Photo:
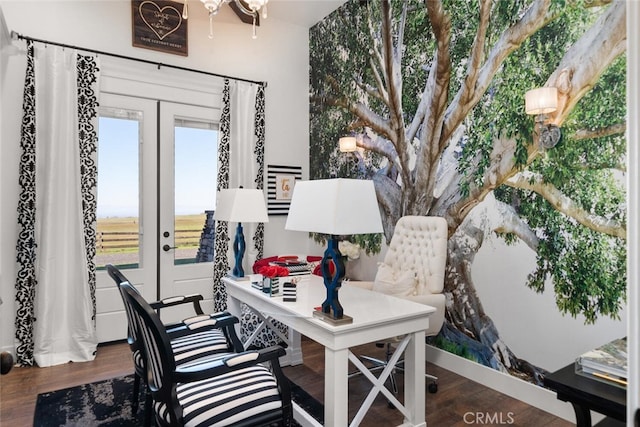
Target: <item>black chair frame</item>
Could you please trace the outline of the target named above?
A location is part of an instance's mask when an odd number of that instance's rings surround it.
[[[184,321],[202,319],[214,319],[216,324],[207,327],[221,329],[230,346],[230,351],[236,353],[244,351],[244,347],[236,333],[235,326],[239,321],[236,317],[226,312],[215,313],[210,315],[205,315],[200,304],[203,299],[202,295],[175,296],[152,302],[146,302],[159,316],[161,309],[173,307],[185,304],[192,304],[195,316]],[[145,387],[145,427],[150,425],[151,413],[149,409],[152,401],[151,395],[146,386],[146,370],[143,344],[133,329],[133,320],[126,309],[128,324],[127,341],[134,358],[134,386],[132,402],[132,415],[137,412],[139,404],[140,382],[144,379]],[[165,324],[164,327],[171,339],[187,336],[195,331],[182,323]],[[106,264],[107,272],[117,285],[124,302],[124,297],[119,285],[123,283],[130,283],[127,277],[116,267],[111,264]],[[132,286],[135,292],[138,291]]]
[[[293,420],[290,385],[279,364],[279,357],[285,355],[285,350],[279,346],[228,355],[203,363],[187,367],[177,367],[174,358],[169,337],[157,314],[149,306],[138,292],[127,282],[123,282],[119,286],[126,301],[135,315],[139,336],[143,337],[145,349],[154,347],[157,351],[144,351],[147,361],[147,383],[156,406],[163,403],[169,408],[169,422],[162,418],[154,411],[158,425],[175,426],[183,425],[182,408],[177,399],[176,385],[206,379],[258,364],[268,363],[277,383],[282,404],[281,408],[254,416],[246,422],[234,424],[234,427],[265,426],[276,423],[283,426],[290,426]]]

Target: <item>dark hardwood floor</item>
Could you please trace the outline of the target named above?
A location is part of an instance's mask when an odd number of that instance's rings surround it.
[[[441,368],[428,363],[427,372],[439,376],[439,391],[435,394],[427,393],[426,404],[427,424],[431,427],[445,427],[477,425],[506,425],[540,427],[569,427],[571,423]],[[36,397],[41,393],[133,373],[133,366],[128,346],[123,343],[100,346],[95,361],[84,363],[71,363],[48,368],[26,367],[22,368],[16,367],[8,374],[0,377],[0,426],[32,426]],[[285,368],[285,372],[293,382],[299,385],[319,401],[323,401],[324,379],[324,350],[319,344],[303,338],[304,365]],[[402,417],[397,410],[389,408],[384,397],[378,396],[372,408],[363,421],[362,426],[394,426],[401,423]],[[355,408],[366,396],[369,390],[368,381],[361,375],[350,380],[349,398],[350,418],[355,414]],[[380,355],[381,350],[372,345],[355,348],[356,354]],[[399,382],[402,387],[402,379],[400,374]]]

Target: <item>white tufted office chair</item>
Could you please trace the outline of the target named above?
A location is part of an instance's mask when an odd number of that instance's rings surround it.
[[[426,331],[426,336],[433,336],[438,334],[443,324],[445,311],[445,297],[443,293],[446,261],[448,232],[446,220],[440,217],[416,216],[405,216],[398,220],[384,260],[379,266],[374,282],[348,282],[354,285],[428,305],[436,308],[436,312],[429,317],[429,327]],[[383,369],[387,361],[364,356],[360,356],[373,364],[372,370]],[[430,381],[428,390],[433,393],[437,391],[437,377],[427,374]],[[393,391],[398,392],[393,374],[390,379]],[[392,354],[390,341],[387,345],[387,359]],[[401,369],[401,363],[397,368]]]

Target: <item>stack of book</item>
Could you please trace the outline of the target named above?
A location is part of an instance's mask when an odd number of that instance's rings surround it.
[[[615,340],[583,354],[575,362],[576,373],[584,376],[620,387],[626,388],[627,382],[627,337]]]
[[[309,264],[305,261],[293,260],[286,261],[275,261],[270,263],[270,265],[276,265],[284,267],[289,271],[289,276],[307,275],[311,274],[311,268]]]

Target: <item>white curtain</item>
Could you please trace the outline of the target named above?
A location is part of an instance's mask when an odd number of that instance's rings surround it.
[[[230,131],[229,188],[259,188],[255,182],[258,171],[258,165],[254,152],[257,140],[255,125],[256,115],[256,97],[259,85],[240,81],[232,81],[230,88]],[[257,251],[253,243],[253,238],[258,224],[252,223],[242,223],[246,244],[246,252],[243,261],[243,268],[246,274],[250,274],[252,266],[256,260]],[[235,228],[228,231],[231,236],[235,236]],[[229,259],[233,259],[233,252],[229,250]]]
[[[35,239],[37,250],[35,273],[38,285],[36,289],[34,333],[34,359],[40,367],[73,362],[94,360],[97,343],[94,321],[94,310],[90,286],[90,270],[88,264],[82,196],[79,135],[77,65],[77,51],[53,46],[40,46],[35,49],[36,161]]]

